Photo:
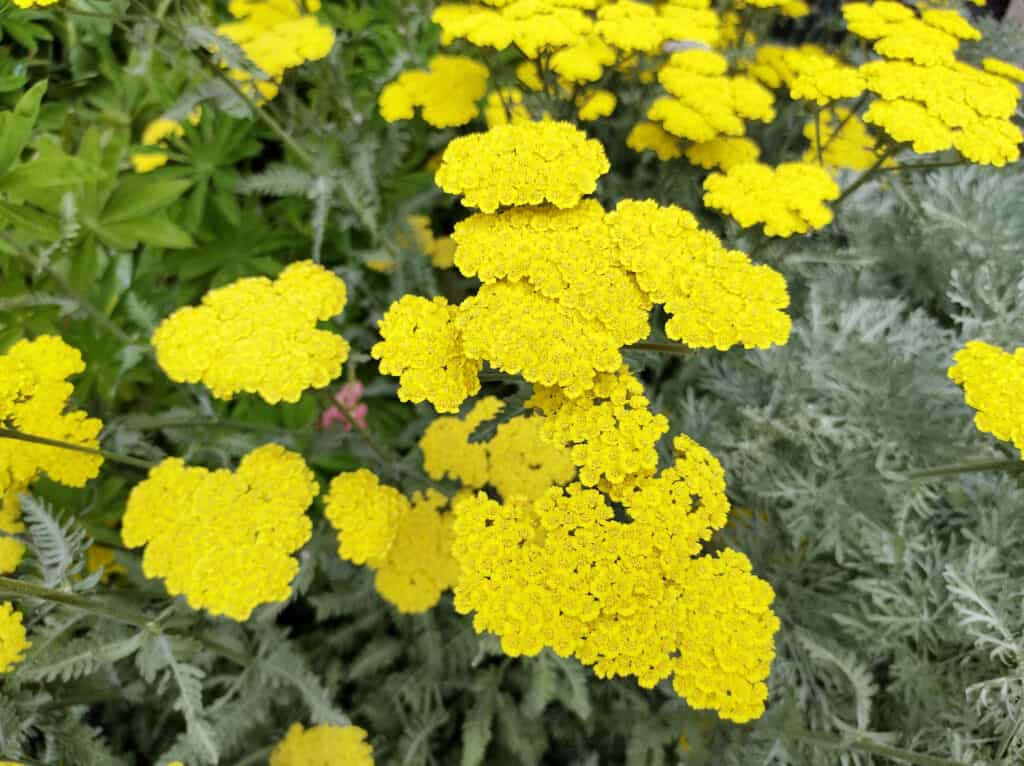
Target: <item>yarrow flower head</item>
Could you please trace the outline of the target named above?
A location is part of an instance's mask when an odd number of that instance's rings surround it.
[[[380,115],[389,122],[412,118],[417,107],[422,108],[423,121],[440,128],[464,125],[479,115],[479,102],[486,92],[489,73],[487,67],[467,57],[440,55],[431,59],[426,70],[407,70],[382,90],[379,99]]]
[[[653,150],[660,160],[667,161],[681,157],[684,153],[679,138],[666,131],[657,123],[642,121],[633,126],[626,140],[626,146],[638,152]]]
[[[19,495],[27,490],[27,484],[18,484],[8,488],[5,492],[0,493],[0,574],[8,574],[14,572],[24,556],[26,549],[25,544],[13,536],[25,532],[25,527],[21,519]]]
[[[275,96],[287,70],[297,67],[308,61],[315,61],[326,57],[333,46],[335,38],[333,30],[305,11],[314,13],[320,9],[320,0],[307,0],[303,3],[293,0],[230,0],[228,9],[237,20],[219,25],[216,29],[217,33],[239,45],[258,72],[232,70],[228,73],[252,96],[261,100],[269,100]]]
[[[166,147],[166,140],[171,137],[182,138],[185,134],[184,128],[179,121],[163,117],[159,117],[148,124],[143,131],[140,142],[146,147]],[[168,162],[169,158],[165,152],[157,151],[133,153],[130,158],[135,173],[146,173],[163,166]],[[201,118],[201,107],[197,107],[189,114],[188,121],[191,125],[197,125]]]
[[[688,160],[694,165],[708,169],[717,168],[727,170],[740,163],[757,161],[760,156],[760,147],[751,139],[744,137],[734,137],[724,136],[708,141],[688,144],[685,153]]]
[[[621,498],[632,523],[619,523],[601,493],[578,485],[553,488],[532,502],[520,497],[500,504],[481,493],[456,504],[454,553],[461,571],[455,591],[457,611],[474,613],[474,628],[501,636],[503,650],[512,656],[537,654],[546,645],[562,656],[575,656],[602,677],[635,675],[647,689],[674,674],[673,686],[693,707],[716,709],[722,717],[741,722],[761,715],[767,693],[765,682],[774,652],[773,636],[780,623],[770,609],[774,594],[768,584],[750,574],[751,564],[742,554],[727,550],[715,557],[698,556],[702,542],[725,523],[728,509],[722,468],[708,452],[686,437],[676,439],[677,463],[656,479],[647,479]]]
[[[24,653],[32,644],[27,639],[26,631],[23,622],[23,615],[14,609],[10,601],[0,602],[0,673],[7,673],[17,664],[24,660]]]
[[[264,277],[249,277],[206,293],[200,306],[181,308],[162,322],[152,336],[158,362],[171,379],[180,382],[203,382],[217,398],[228,399],[243,391],[259,394],[267,403],[295,402],[306,388],[324,386],[339,375],[350,350],[346,341],[337,334],[315,328],[317,321],[327,320],[341,312],[346,302],[345,282],[323,267],[308,261],[289,264],[274,281]]]
[[[244,622],[257,605],[286,600],[291,594],[291,582],[298,571],[298,562],[291,556],[310,539],[312,526],[305,512],[319,490],[313,474],[301,456],[273,443],[255,449],[242,459],[236,471],[188,467],[180,458],[167,458],[149,472],[149,476],[131,491],[122,521],[122,541],[130,548],[146,545],[142,563],[146,577],[164,579],[171,595],[185,594],[190,606]]]
[[[670,95],[657,98],[646,113],[648,119],[659,123],[670,134],[696,142],[710,141],[720,136],[743,136],[746,130],[745,120],[771,121],[775,116],[773,93],[748,76],[728,76],[728,60],[720,54],[709,50],[693,49],[674,53],[658,74],[658,80]]]
[[[879,95],[863,115],[864,122],[880,127],[896,141],[912,143],[915,152],[928,153],[954,148],[972,162],[997,166],[1016,161],[1020,156],[1019,146],[1024,136],[1013,120],[1020,97],[1018,86],[1007,78],[958,62],[943,65],[925,66],[906,61],[872,61],[860,67],[869,90]]]
[[[397,375],[401,379],[398,394],[400,401],[430,401],[439,412],[456,412],[463,401],[480,390],[478,375],[483,362],[468,357],[464,349],[462,334],[455,322],[458,308],[449,304],[442,296],[431,300],[418,296],[406,295],[392,305],[379,322],[379,330],[383,340],[372,347],[371,356],[380,361],[380,371],[384,374]]]
[[[961,40],[979,40],[982,34],[954,9],[925,9],[919,13],[895,0],[877,0],[873,2],[847,2],[841,7],[849,30],[855,35],[873,41],[874,51],[885,57],[895,59],[909,59],[921,65],[952,63]]]
[[[459,481],[464,487],[481,488],[489,481],[489,460],[487,446],[484,442],[469,442],[470,436],[481,424],[496,417],[504,405],[498,397],[488,396],[477,401],[464,418],[449,416],[435,418],[426,428],[419,443],[423,456],[423,469],[433,480],[441,480],[447,477]]]
[[[79,410],[64,412],[74,387],[66,378],[84,371],[85,366],[80,353],[57,336],[45,335],[32,340],[21,339],[0,357],[0,423],[24,433],[96,449],[102,422]],[[22,491],[43,472],[56,482],[78,488],[98,474],[103,461],[102,456],[0,438],[0,492],[6,497],[13,488]]]
[[[464,39],[476,46],[503,50],[514,45],[530,59],[538,58],[542,50],[563,47],[580,43],[593,28],[593,20],[579,8],[563,7],[570,4],[548,2],[544,0],[516,0],[495,8],[477,4],[445,3],[438,6],[431,18],[442,30],[441,43],[449,46],[455,39]]]
[[[445,590],[453,586],[457,578],[457,569],[451,554],[451,515],[439,512],[448,504],[448,498],[433,490],[414,494],[411,500],[396,489],[380,483],[377,476],[365,469],[341,474],[332,481],[325,505],[327,518],[338,531],[340,557],[358,564],[365,564],[376,570],[375,587],[380,595],[403,613],[421,613],[434,606]]]
[[[435,176],[436,185],[450,193],[463,195],[463,205],[494,213],[501,205],[537,205],[547,201],[562,209],[572,207],[596,188],[597,179],[609,170],[610,166],[601,144],[591,139],[570,123],[546,121],[496,126],[485,132],[459,137],[450,142],[444,153],[441,166]]]
[[[975,424],[980,431],[990,434],[1001,440],[1013,443],[1016,448],[1024,454],[1024,346],[1011,353],[982,341],[972,340],[954,356],[955,363],[948,371],[949,378],[963,388],[966,403],[976,411]]]
[[[299,723],[295,723],[289,729],[285,737],[270,754],[269,766],[374,766],[372,747],[366,742],[367,732],[358,726],[323,724],[306,729]]]
[[[839,198],[840,190],[827,171],[815,164],[791,162],[774,167],[760,163],[744,163],[733,166],[726,173],[712,173],[704,182],[704,201],[707,206],[720,210],[734,218],[741,226],[748,227],[763,223],[765,233],[769,236],[787,237],[823,227],[832,220],[832,212],[824,203]]]

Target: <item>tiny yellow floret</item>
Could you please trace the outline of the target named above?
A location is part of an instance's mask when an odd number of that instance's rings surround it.
[[[963,388],[966,404],[976,410],[975,424],[980,431],[990,434],[1001,440],[1010,442],[1019,450],[1024,452],[1024,347],[1018,348],[1012,353],[982,341],[972,340],[954,356],[955,363],[948,371],[949,378]]]

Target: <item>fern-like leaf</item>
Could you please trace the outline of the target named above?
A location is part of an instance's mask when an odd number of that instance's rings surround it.
[[[84,569],[84,554],[87,547],[86,531],[70,518],[62,521],[49,504],[29,494],[23,494],[21,498],[21,508],[30,536],[30,548],[34,555],[41,581],[45,587],[67,589],[73,586],[72,578]]]

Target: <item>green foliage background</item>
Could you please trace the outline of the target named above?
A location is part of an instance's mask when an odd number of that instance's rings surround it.
[[[784,272],[793,295],[794,334],[782,349],[670,357],[631,353],[659,409],[723,461],[736,511],[724,541],[749,553],[758,574],[774,584],[781,623],[767,715],[742,727],[690,709],[668,689],[640,690],[630,681],[596,681],[588,669],[550,654],[514,661],[452,610],[449,596],[426,616],[404,617],[375,595],[369,573],[337,559],[333,532],[314,506],[317,531],[304,552],[293,602],[261,609],[243,626],[190,611],[140,574],[137,552],[116,554],[129,573],[105,585],[82,574],[88,541],[118,543],[111,529],[140,471],[112,464],[83,491],[40,482],[24,508],[31,551],[23,578],[89,601],[94,611],[21,599],[34,647],[18,670],[0,678],[0,757],[32,764],[260,764],[291,722],[352,721],[369,730],[379,764],[627,764],[631,766],[750,764],[1016,764],[1024,761],[1024,472],[916,473],[939,466],[1020,457],[975,429],[961,393],[944,375],[953,353],[969,338],[1010,348],[1024,344],[1024,167],[966,167],[886,175],[845,202],[834,226],[810,237],[759,245],[756,258]],[[402,69],[423,63],[437,47],[426,3],[328,0],[322,12],[340,37],[328,59],[303,67],[265,110],[313,161],[309,163],[204,67],[200,45],[222,11],[211,3],[74,0],[66,10],[0,9],[0,288],[0,350],[22,337],[57,332],[82,351],[89,369],[77,380],[75,402],[104,420],[103,447],[151,461],[173,454],[200,465],[227,466],[270,437],[303,453],[323,478],[365,464],[410,491],[419,483],[416,441],[433,411],[397,403],[394,380],[379,377],[367,354],[385,307],[405,292],[460,297],[470,286],[416,253],[404,220],[411,213],[429,213],[440,232],[463,213],[435,187],[424,163],[454,135],[413,121],[389,125],[376,116],[376,93]],[[316,431],[321,395],[272,408],[251,396],[221,403],[200,386],[176,386],[155,366],[147,338],[160,319],[214,287],[312,256],[334,269],[349,285],[350,304],[334,324],[353,345],[351,372],[366,382],[374,445],[338,430]],[[699,184],[686,166],[631,154],[622,143],[640,108],[621,92],[623,107],[598,129],[616,169],[598,188],[605,203],[631,194],[697,207]],[[127,160],[145,123],[162,114],[182,117],[202,101],[204,118],[172,144],[170,165],[147,175],[133,175]],[[982,20],[987,39],[972,51],[1024,64],[1024,34]],[[824,8],[812,27],[795,33],[828,36],[836,23]],[[755,244],[721,220],[708,220],[739,247]],[[387,276],[365,268],[377,258],[394,258],[398,268]],[[764,134],[768,157],[785,137]]]

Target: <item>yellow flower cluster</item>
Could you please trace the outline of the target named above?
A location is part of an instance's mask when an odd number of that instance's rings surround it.
[[[1001,166],[1020,157],[1019,145],[1024,135],[1013,121],[1020,95],[1017,85],[1009,79],[959,62],[926,66],[907,61],[883,61],[872,61],[860,67],[869,89],[881,97],[873,102],[863,116],[865,122],[878,126],[898,142],[912,142],[915,152],[926,153],[955,148],[971,162]]]
[[[285,737],[270,754],[269,766],[374,766],[372,747],[366,742],[367,732],[360,727],[351,725],[343,726],[323,724],[307,729],[295,722],[289,729]]]
[[[587,122],[596,120],[611,115],[614,111],[617,104],[617,98],[610,90],[598,89],[585,94],[578,100],[578,116],[581,121]]]
[[[268,403],[297,401],[305,388],[325,386],[339,375],[350,350],[346,341],[335,333],[316,329],[317,321],[327,320],[341,312],[346,302],[346,286],[334,273],[310,261],[291,263],[274,281],[264,277],[247,277],[205,294],[199,307],[181,307],[159,325],[152,338],[159,364],[171,379],[180,382],[203,382],[217,398],[228,399],[243,391],[259,394]]]
[[[389,122],[413,118],[416,106],[422,108],[422,118],[430,125],[441,128],[464,125],[479,115],[479,100],[486,92],[489,73],[487,67],[469,58],[461,56],[439,55],[429,61],[427,70],[406,70],[383,89],[379,97],[380,115]]]
[[[728,60],[722,55],[711,50],[691,49],[672,54],[668,61],[658,74],[658,80],[670,95],[657,98],[648,109],[647,118],[661,124],[666,131],[676,136],[696,142],[710,141],[720,136],[742,136],[746,133],[745,120],[771,121],[775,117],[774,98],[771,92],[751,78],[740,75],[728,76]]]
[[[811,100],[823,105],[839,99],[857,97],[863,92],[865,85],[863,78],[856,68],[846,65],[819,46],[812,44],[805,44],[798,47],[789,47],[771,44],[758,46],[753,58],[741,61],[739,65],[753,77],[768,87],[776,89],[785,86],[791,98]]]
[[[1000,440],[1012,442],[1017,449],[1024,452],[1024,347],[1017,348],[1012,354],[982,341],[971,341],[954,356],[955,363],[948,371],[949,378],[963,388],[966,403],[976,411],[975,424],[980,431],[991,434]]]
[[[291,582],[299,568],[293,555],[311,537],[311,522],[304,513],[319,490],[314,476],[300,455],[269,443],[244,456],[236,471],[187,467],[180,458],[166,458],[130,493],[122,523],[122,539],[127,548],[146,546],[142,563],[146,577],[165,579],[168,593],[185,595],[190,606],[244,622],[259,604],[286,600],[291,594]]]
[[[813,119],[804,125],[803,134],[810,144],[803,157],[803,162],[813,164],[819,162],[819,140],[822,164],[831,169],[868,170],[879,160],[879,148],[877,139],[870,133],[862,119],[846,107],[837,106],[830,110],[820,112],[817,117],[817,128]],[[893,164],[892,159],[883,162],[887,167]]]
[[[65,379],[84,370],[85,366],[80,353],[57,336],[45,335],[32,340],[21,339],[0,357],[0,424],[27,434],[97,449],[102,422],[79,410],[65,412],[68,399],[73,392],[73,385]],[[97,455],[7,439],[0,439],[0,493],[14,498],[43,472],[54,481],[73,487],[80,487],[97,475],[104,459]]]
[[[577,485],[551,489],[532,502],[519,498],[500,504],[481,493],[457,504],[454,553],[460,567],[455,606],[461,612],[475,612],[474,627],[500,635],[505,653],[534,655],[547,645],[562,656],[575,656],[602,677],[635,675],[646,689],[675,674],[673,686],[693,707],[716,709],[723,718],[745,722],[762,714],[778,621],[770,608],[774,595],[768,584],[750,574],[750,563],[742,554],[727,550],[716,557],[698,556],[702,542],[725,523],[728,510],[723,471],[714,457],[686,436],[676,438],[677,463],[657,477],[642,481],[620,500],[632,522],[620,524],[601,493]]]
[[[475,4],[444,3],[435,10],[432,18],[442,29],[442,45],[449,45],[457,39],[464,39],[476,46],[502,50],[515,45],[528,59],[536,59],[545,51],[563,54],[558,62],[552,61],[553,71],[573,82],[592,82],[600,78],[600,68],[613,64],[616,50],[625,55],[640,53],[656,54],[666,42],[673,40],[693,40],[712,45],[719,40],[718,15],[706,7],[690,7],[680,4],[653,5],[635,0],[617,0],[613,2],[568,2],[564,0],[515,0],[503,3]]]
[[[832,212],[825,202],[839,198],[840,190],[828,172],[816,164],[792,162],[773,167],[760,163],[745,163],[734,166],[724,173],[712,173],[704,182],[704,204],[732,216],[741,226],[748,227],[763,223],[765,233],[769,236],[787,237],[823,227],[832,220]]]
[[[961,40],[978,40],[982,35],[954,9],[926,9],[919,12],[895,0],[875,0],[875,2],[845,2],[842,9],[849,31],[858,36],[873,41],[874,50],[882,56],[892,59],[906,59],[925,65],[952,63]]]
[[[0,574],[8,574],[15,571],[22,559],[26,549],[24,544],[14,536],[25,531],[25,527],[21,520],[19,495],[27,490],[27,485],[19,484],[8,488],[5,492],[0,493]]]
[[[641,383],[624,366],[614,373],[599,374],[591,393],[570,399],[562,389],[555,387],[535,386],[535,393],[527,405],[537,408],[544,414],[541,435],[549,443],[568,451],[574,464],[579,467],[579,480],[585,487],[597,486],[616,498],[638,481],[654,475],[658,462],[657,441],[670,429],[667,417],[651,413]]]
[[[566,122],[542,121],[497,126],[485,132],[459,137],[448,144],[435,177],[438,186],[449,193],[463,195],[463,204],[491,213],[503,205],[537,205],[547,201],[561,208],[573,207],[584,196],[594,192],[598,178],[609,170],[610,166],[601,144]]]
[[[636,276],[639,285],[655,303],[662,303],[670,316],[665,328],[667,336],[693,347],[723,350],[739,345],[749,348],[763,348],[788,342],[791,322],[785,311],[789,304],[786,282],[782,275],[765,265],[753,265],[743,252],[726,249],[713,233],[700,229],[693,214],[674,206],[660,207],[652,201],[623,200],[608,219],[620,263]]]
[[[24,653],[32,644],[27,639],[26,631],[23,622],[23,615],[14,609],[10,601],[0,602],[0,673],[8,672],[17,664],[24,660]]]
[[[432,479],[440,480],[446,477],[459,481],[463,487],[479,489],[489,484],[505,499],[519,494],[533,500],[550,487],[570,482],[575,474],[575,466],[568,451],[545,440],[546,418],[517,416],[498,426],[492,438],[486,442],[470,442],[469,438],[479,425],[496,417],[503,407],[503,403],[495,397],[485,397],[476,402],[465,418],[446,416],[437,418],[429,424],[420,440],[424,470]]]
[[[683,153],[680,141],[677,137],[669,133],[656,123],[644,121],[634,125],[626,139],[626,146],[638,152],[653,150],[661,161],[667,161],[681,157]]]
[[[173,136],[179,138],[184,136],[184,128],[178,121],[161,117],[152,121],[144,128],[141,138],[141,143],[148,147],[166,147],[167,139]],[[164,152],[157,151],[135,152],[129,157],[135,173],[146,173],[163,166],[168,162],[169,156]],[[197,125],[201,118],[201,107],[196,107],[189,115],[188,120],[190,124]]]
[[[462,333],[455,321],[459,309],[440,296],[431,300],[418,296],[406,295],[390,306],[378,324],[382,340],[371,348],[371,357],[380,360],[380,373],[399,376],[399,400],[415,402],[430,401],[439,412],[456,412],[463,401],[480,390],[478,375],[483,362],[468,358],[464,350]]]
[[[987,57],[982,60],[982,66],[984,70],[990,73],[998,75],[1018,83],[1024,83],[1024,69],[1016,66],[1004,61],[990,57]]]
[[[381,484],[375,475],[365,469],[341,474],[332,480],[325,504],[325,515],[338,531],[340,557],[358,564],[366,564],[376,571],[375,586],[378,593],[403,613],[421,613],[433,607],[446,589],[452,587],[458,578],[458,569],[451,554],[453,514],[440,512],[448,503],[448,498],[434,490],[414,494],[410,499],[394,488]]]
[[[736,7],[738,10],[751,7],[761,9],[778,9],[782,14],[791,18],[799,18],[810,14],[810,7],[808,3],[803,0],[738,0]]]
[[[232,70],[228,73],[252,96],[261,100],[270,100],[275,96],[286,71],[299,66],[306,62],[319,60],[327,56],[334,44],[334,32],[307,12],[314,13],[320,9],[320,0],[229,0],[228,9],[237,20],[219,25],[216,29],[217,33],[238,45],[262,76],[243,70]]]
[[[692,164],[706,169],[719,168],[723,170],[727,170],[738,164],[757,161],[760,156],[760,148],[751,138],[724,136],[709,141],[689,144],[685,151],[686,157]]]

